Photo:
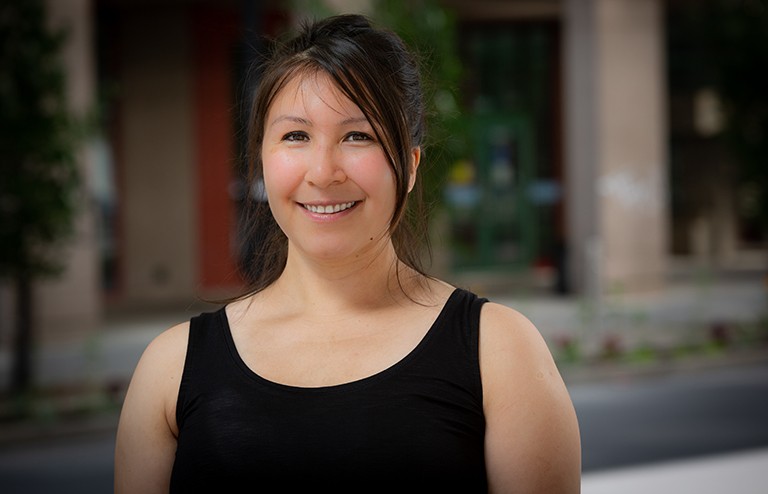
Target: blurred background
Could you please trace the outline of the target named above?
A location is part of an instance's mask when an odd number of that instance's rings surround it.
[[[361,12],[398,32],[421,57],[432,116],[424,169],[425,193],[431,205],[432,274],[521,310],[540,328],[573,392],[584,435],[585,472],[768,446],[768,90],[768,6],[761,0],[47,0],[4,0],[0,8],[0,219],[0,483],[31,493],[35,483],[111,486],[111,440],[122,397],[141,349],[158,333],[243,288],[242,270],[259,239],[242,238],[242,208],[248,194],[244,155],[248,108],[260,61],[271,43],[307,18],[342,12]],[[768,456],[760,456],[746,476],[768,472]],[[31,475],[32,465],[51,464],[49,475]],[[76,450],[93,463],[68,464]]]

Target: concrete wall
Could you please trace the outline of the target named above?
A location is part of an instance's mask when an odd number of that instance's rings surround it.
[[[152,15],[126,14],[122,21],[120,109],[121,119],[119,126],[122,130],[119,161],[122,230],[122,275],[121,300],[127,304],[159,304],[188,299],[193,296],[196,282],[197,251],[194,148],[190,52],[187,18],[180,14],[176,5],[170,8],[142,9]]]

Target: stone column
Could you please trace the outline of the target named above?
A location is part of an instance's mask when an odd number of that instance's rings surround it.
[[[668,221],[665,96],[663,42],[663,3],[659,0],[564,0],[565,112],[567,202],[571,275],[575,286],[583,293],[595,295],[608,291],[652,288],[662,284],[666,270]]]
[[[42,281],[36,290],[37,302],[38,342],[65,339],[82,335],[96,329],[101,319],[101,298],[99,279],[98,247],[95,224],[95,213],[91,198],[89,178],[94,156],[93,146],[86,142],[78,154],[81,175],[85,181],[75,225],[74,239],[64,249],[62,255],[66,257],[64,273],[58,278]],[[80,116],[93,109],[96,91],[92,9],[91,0],[47,0],[51,26],[66,29],[67,39],[62,53],[67,80],[67,95],[71,110]]]
[[[143,4],[141,8],[127,9],[121,14],[121,28],[118,36],[121,61],[120,74],[121,94],[119,163],[122,183],[120,202],[122,227],[121,254],[123,265],[121,303],[129,308],[184,304],[194,300],[198,282],[199,235],[196,202],[196,150],[193,64],[188,3],[167,2],[162,5],[151,3]]]

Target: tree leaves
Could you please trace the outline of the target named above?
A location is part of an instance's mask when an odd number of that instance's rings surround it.
[[[75,158],[77,144],[79,140],[77,122],[68,109],[65,92],[65,74],[59,57],[65,39],[64,32],[51,32],[47,27],[44,3],[38,0],[10,0],[0,5],[0,276],[31,275],[45,275],[56,271],[59,265],[51,247],[71,234],[76,205],[75,194],[80,181]]]

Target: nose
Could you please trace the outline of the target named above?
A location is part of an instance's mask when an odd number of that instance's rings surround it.
[[[310,184],[320,188],[326,188],[332,185],[343,183],[347,178],[340,161],[341,158],[333,147],[328,146],[318,150],[308,168],[304,179]]]

